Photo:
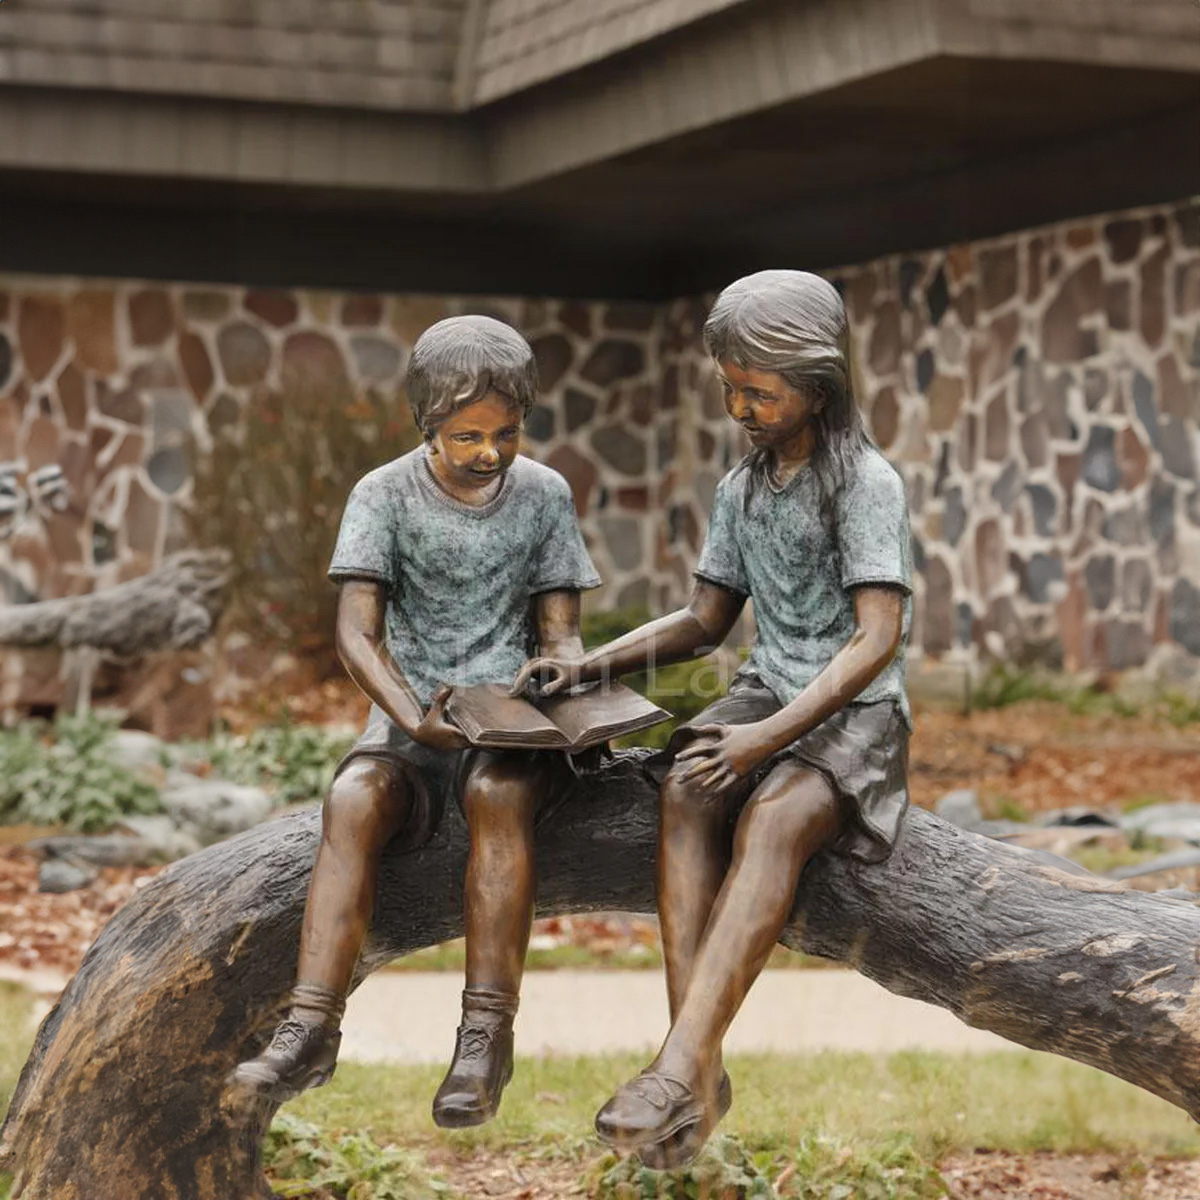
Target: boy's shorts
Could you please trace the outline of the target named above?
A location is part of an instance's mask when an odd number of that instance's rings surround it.
[[[908,805],[907,778],[908,727],[896,703],[889,700],[845,706],[780,751],[738,785],[735,794],[737,812],[774,766],[788,759],[798,760],[824,776],[834,790],[843,813],[843,830],[830,849],[868,862],[881,861],[889,856]],[[674,732],[666,748],[654,761],[655,775],[664,778],[678,751],[697,737],[696,728],[707,724],[736,725],[755,723],[777,713],[784,706],[770,689],[758,679],[735,679],[730,691]]]
[[[457,750],[439,750],[416,743],[376,706],[372,705],[364,732],[335,768],[335,780],[354,760],[365,757],[385,760],[399,770],[411,787],[411,801],[404,825],[389,845],[392,850],[407,851],[419,849],[430,841],[440,826],[447,801],[452,796],[461,807],[464,786],[474,762],[488,751],[473,747]],[[534,750],[502,751],[509,758],[521,755],[551,755],[555,760],[555,776],[552,786],[542,790],[545,797],[567,786],[572,776],[568,756],[556,751]],[[563,778],[558,778],[559,763]]]

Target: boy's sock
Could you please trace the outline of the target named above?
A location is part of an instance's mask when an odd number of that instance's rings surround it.
[[[298,982],[291,992],[289,1017],[307,1024],[321,1024],[331,1032],[336,1031],[340,1026],[345,1011],[345,997],[333,989],[317,983]]]

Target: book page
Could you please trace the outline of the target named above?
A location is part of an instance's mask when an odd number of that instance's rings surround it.
[[[618,683],[605,685],[594,684],[539,702],[539,707],[562,731],[570,741],[572,748],[581,748],[660,723],[671,715],[626,685]]]
[[[568,739],[551,720],[525,699],[510,696],[507,686],[486,684],[454,688],[446,705],[446,716],[464,732],[473,745],[515,748],[557,748],[566,746]]]

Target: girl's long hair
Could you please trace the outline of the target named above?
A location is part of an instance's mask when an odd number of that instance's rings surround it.
[[[820,486],[822,516],[828,517],[837,491],[842,487],[855,458],[870,441],[854,398],[850,372],[848,323],[842,299],[833,286],[815,274],[792,270],[765,270],[741,278],[721,291],[702,330],[706,349],[714,360],[731,360],[742,368],[778,373],[793,388],[819,393],[821,400],[813,417],[814,447],[811,462]],[[753,492],[768,481],[771,459],[769,450],[754,448],[739,467],[750,472],[745,498],[748,507]]]

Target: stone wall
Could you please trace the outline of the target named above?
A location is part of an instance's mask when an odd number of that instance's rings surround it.
[[[898,256],[830,273],[846,297],[852,323],[858,392],[874,436],[907,480],[917,572],[913,640],[929,655],[991,653],[1079,668],[1120,669],[1144,663],[1154,644],[1172,640],[1200,654],[1200,205],[1194,202],[1099,217],[920,254]],[[688,397],[675,409],[681,470],[668,498],[673,525],[682,535],[679,557],[689,563],[716,480],[741,447],[720,406],[694,335],[705,306],[682,301],[667,312],[668,337]]]
[[[971,653],[982,644],[1017,656],[1061,658],[1068,667],[1124,667],[1142,662],[1155,642],[1173,639],[1200,655],[1200,205],[1193,203],[1112,215],[832,272],[846,296],[853,324],[860,397],[874,435],[908,481],[918,573],[914,641],[932,655]],[[71,509],[28,524],[0,548],[0,599],[13,602],[83,591],[136,575],[185,539],[179,509],[188,499],[187,442],[210,445],[212,431],[235,421],[262,387],[329,386],[331,396],[398,386],[413,339],[431,322],[453,312],[485,311],[518,325],[535,346],[545,394],[527,423],[526,450],[562,471],[572,484],[586,535],[606,584],[599,604],[664,608],[685,596],[716,481],[744,449],[739,434],[725,416],[698,338],[707,303],[702,297],[660,306],[505,299],[425,298],[0,277],[0,460],[23,459],[29,469],[59,461],[71,486]]]
[[[235,422],[263,388],[322,387],[341,401],[365,389],[397,390],[414,339],[432,322],[454,312],[485,311],[520,327],[535,347],[545,394],[527,422],[525,449],[568,476],[598,565],[606,580],[604,602],[619,605],[648,602],[653,531],[660,452],[652,429],[658,413],[659,310],[643,305],[348,295],[0,277],[0,462],[20,459],[28,470],[60,462],[73,497],[68,512],[28,522],[0,549],[0,598],[12,603],[80,592],[138,575],[186,539],[179,513],[189,496],[188,442],[209,446],[214,432]]]

